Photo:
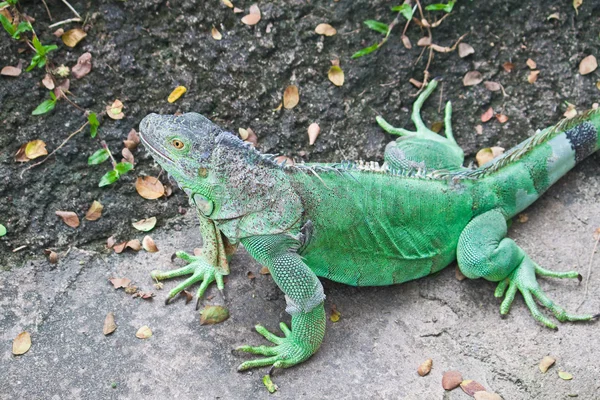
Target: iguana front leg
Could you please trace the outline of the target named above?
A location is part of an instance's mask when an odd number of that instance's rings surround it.
[[[241,346],[237,350],[263,355],[268,357],[242,363],[237,370],[242,371],[250,368],[271,365],[276,368],[287,368],[304,361],[317,351],[324,337],[326,319],[323,303],[325,297],[321,283],[312,270],[303,262],[301,258],[293,249],[298,248],[298,242],[283,235],[271,235],[267,236],[258,236],[242,239],[242,243],[248,252],[259,262],[268,267],[273,278],[285,295],[287,304],[286,311],[292,315],[292,327],[291,331],[283,322],[280,326],[285,337],[278,337],[258,324],[255,329],[267,339],[275,344],[275,346]]]
[[[553,302],[541,289],[536,279],[536,275],[560,278],[577,278],[581,281],[581,277],[576,271],[564,272],[557,272],[546,270],[535,263],[530,258],[513,240],[506,238],[507,230],[506,221],[502,213],[496,210],[492,210],[476,217],[467,225],[460,236],[457,251],[457,258],[460,269],[464,275],[471,279],[484,278],[490,281],[499,282],[495,294],[496,298],[505,296],[500,308],[501,315],[507,314],[517,292],[520,291],[530,311],[535,319],[549,328],[555,329],[556,325],[538,309],[535,299],[552,311],[556,318],[560,321],[588,321],[596,317],[592,315],[577,315],[568,313],[564,309]]]
[[[154,270],[151,273],[152,278],[159,280],[168,279],[184,275],[192,275],[169,292],[166,303],[182,291],[199,281],[203,281],[202,282],[197,292],[197,298],[196,309],[202,297],[209,284],[215,280],[220,291],[224,288],[223,276],[228,275],[230,271],[228,263],[229,259],[236,249],[236,247],[226,242],[215,223],[207,218],[199,212],[198,214],[203,244],[199,255],[191,255],[182,251],[177,251],[176,256],[189,263],[186,266],[175,270],[167,271]]]

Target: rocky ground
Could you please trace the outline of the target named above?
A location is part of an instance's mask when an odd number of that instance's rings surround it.
[[[105,164],[88,168],[87,157],[101,146],[85,129],[40,166],[27,170],[13,158],[22,143],[42,139],[50,152],[86,121],[84,114],[63,100],[48,114],[33,117],[30,112],[49,95],[41,83],[44,72],[38,69],[15,78],[0,76],[0,221],[9,231],[0,241],[0,341],[0,398],[156,398],[193,396],[199,398],[260,398],[269,396],[261,382],[262,371],[240,374],[234,368],[248,357],[230,352],[238,345],[263,342],[250,328],[258,321],[275,330],[280,320],[287,320],[283,298],[270,277],[258,274],[259,268],[242,250],[233,263],[225,300],[216,296],[207,303],[228,305],[232,318],[220,325],[200,327],[197,313],[182,301],[164,307],[165,292],[154,289],[148,272],[156,266],[169,267],[172,252],[198,245],[197,229],[183,193],[174,188],[171,196],[147,201],[138,195],[133,183],[139,175],[159,176],[160,170],[141,146],[134,151],[136,168],[110,187],[98,188],[98,181],[110,168]],[[378,113],[395,125],[410,128],[409,108],[416,90],[408,79],[422,79],[427,58],[415,44],[424,33],[413,23],[406,32],[414,48],[403,47],[398,26],[382,49],[360,59],[349,58],[354,52],[382,38],[362,24],[365,19],[393,20],[389,1],[295,1],[258,3],[263,19],[250,27],[220,1],[70,1],[86,19],[87,37],[71,50],[52,34],[51,23],[73,17],[61,0],[46,0],[53,22],[41,2],[20,1],[21,10],[36,19],[33,25],[42,42],[60,46],[51,56],[51,64],[73,66],[84,51],[92,54],[93,70],[81,80],[71,78],[70,99],[84,109],[100,112],[117,98],[125,104],[123,120],[102,119],[99,134],[118,159],[128,133],[149,112],[199,111],[232,131],[249,127],[257,133],[259,150],[286,155],[298,161],[382,160],[384,145],[392,139],[373,122]],[[327,311],[334,303],[343,315],[338,323],[330,323],[321,352],[300,367],[275,373],[279,398],[468,398],[460,389],[445,394],[440,383],[443,371],[456,369],[507,399],[564,398],[571,394],[592,400],[598,391],[596,324],[563,324],[556,333],[536,325],[519,297],[507,319],[500,319],[491,283],[455,280],[453,265],[440,274],[400,286],[357,289],[326,281]],[[598,70],[584,77],[578,73],[579,62],[590,53],[600,57],[600,3],[584,0],[577,15],[570,2],[459,1],[452,14],[433,31],[435,44],[451,47],[462,34],[476,53],[461,59],[457,53],[436,54],[428,70],[444,82],[422,113],[429,124],[442,120],[439,99],[453,100],[455,136],[471,160],[483,146],[509,147],[562,117],[568,101],[581,111],[599,101]],[[600,226],[598,154],[577,167],[528,211],[528,222],[513,224],[510,235],[542,265],[555,269],[575,269],[586,275],[594,243],[593,232]],[[144,237],[130,226],[132,221],[151,216],[159,218],[152,235],[161,252],[154,254],[128,252],[118,255],[103,249],[109,235],[121,240]],[[573,311],[584,299],[584,283],[544,280],[542,285],[556,302]],[[32,59],[24,44],[2,33],[0,41],[0,67]],[[132,299],[121,290],[115,291],[106,278],[127,276],[139,286],[156,293],[155,300]],[[582,313],[600,310],[600,275],[593,272]],[[480,85],[464,87],[463,75],[477,69],[485,80],[501,83],[507,96]],[[27,354],[15,358],[11,352],[12,339],[25,329],[32,334],[33,346]],[[300,88],[300,102],[294,109],[276,111],[285,88],[292,83]],[[346,78],[343,87],[336,87],[326,78],[332,59],[339,59]],[[69,228],[54,213],[58,210],[75,211],[83,222],[77,229]],[[82,218],[94,199],[104,204],[103,217],[93,223]],[[118,330],[106,338],[101,325],[109,310],[116,314]],[[545,354],[557,357],[557,365],[543,376],[536,365]],[[481,122],[481,115],[490,107],[509,118],[507,122]],[[324,37],[313,33],[316,25],[325,21],[337,29],[336,36]],[[309,146],[306,128],[316,121],[322,130],[314,146]],[[414,371],[427,357],[435,360],[431,374],[423,378]],[[177,85],[185,85],[189,91],[172,105],[165,100]],[[536,83],[528,83],[527,59],[534,59],[540,72]],[[134,336],[141,325],[149,325],[155,336],[144,341]],[[49,248],[59,253],[59,264],[49,264],[42,250]],[[557,370],[573,373],[573,381],[560,380]],[[219,42],[210,37],[213,25],[224,35]],[[502,68],[507,61],[515,65],[511,73]],[[235,4],[247,11],[252,2]],[[250,270],[257,276],[252,282],[245,274]]]

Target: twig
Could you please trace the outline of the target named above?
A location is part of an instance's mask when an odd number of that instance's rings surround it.
[[[438,109],[438,113],[441,113],[442,104],[443,100],[443,95],[444,83],[442,82],[440,93],[439,100]]]
[[[51,22],[52,20],[53,19],[50,11],[45,0],[42,0],[42,2],[47,12],[48,16]]]
[[[73,22],[80,22],[83,20],[80,18],[72,18],[65,20],[49,25],[48,28],[52,28],[65,24]]]
[[[101,145],[103,149],[105,149],[109,156],[114,169],[115,168],[116,168],[117,163],[115,159],[111,153],[105,141],[103,140],[101,140]]]
[[[597,249],[600,241],[600,234],[598,234],[590,258],[588,266],[588,270],[586,278],[585,286],[584,297],[581,303],[577,308],[577,310],[584,304],[587,299],[589,286],[589,281],[591,276],[593,259]]]
[[[40,165],[46,161],[47,159],[53,155],[59,150],[73,137],[77,134],[81,132],[89,123],[89,121],[86,121],[79,129],[72,133],[54,150],[40,161],[27,167],[21,172],[20,177],[22,179],[25,172],[35,167]]]
[[[64,91],[60,87],[58,88],[61,94],[62,95],[58,97],[60,98],[61,97],[65,99],[66,101],[79,110],[85,113],[86,111],[86,110],[79,106],[69,99]]]
[[[80,20],[82,19],[81,15],[65,0],[62,0],[62,1]]]

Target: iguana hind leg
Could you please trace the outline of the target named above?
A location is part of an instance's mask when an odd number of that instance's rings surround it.
[[[511,239],[506,238],[507,230],[506,220],[500,211],[492,210],[476,217],[467,225],[460,236],[457,251],[457,258],[460,269],[464,275],[471,279],[482,278],[499,283],[495,292],[496,297],[505,296],[500,308],[501,315],[507,314],[517,292],[521,293],[530,311],[535,319],[549,328],[556,328],[555,324],[539,310],[535,300],[553,312],[554,316],[560,321],[590,321],[596,316],[570,314],[550,300],[540,287],[536,279],[536,275],[560,278],[582,278],[576,271],[562,272],[555,272],[544,269],[531,260],[529,256]]]
[[[389,133],[402,136],[395,141],[388,144],[385,151],[384,159],[392,168],[401,169],[427,168],[432,169],[456,169],[462,166],[464,159],[464,154],[462,150],[457,144],[453,136],[451,124],[452,107],[450,101],[446,104],[444,121],[446,138],[427,128],[420,115],[421,107],[437,86],[438,80],[432,80],[413,105],[412,120],[417,130],[413,132],[402,128],[395,128],[388,123],[380,116],[376,117],[378,124]]]

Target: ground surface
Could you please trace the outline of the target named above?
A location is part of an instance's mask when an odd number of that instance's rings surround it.
[[[199,326],[197,313],[180,301],[167,307],[162,304],[166,291],[158,291],[155,301],[134,300],[109,285],[107,277],[123,276],[154,292],[148,272],[156,266],[169,267],[171,253],[199,245],[193,216],[181,214],[188,202],[176,188],[171,197],[153,201],[141,199],[132,185],[138,175],[159,175],[159,171],[141,147],[135,151],[136,169],[110,188],[96,187],[107,166],[87,167],[87,157],[100,146],[85,133],[79,134],[45,164],[24,173],[12,157],[20,145],[34,139],[43,139],[51,152],[86,119],[76,110],[62,101],[52,113],[40,117],[30,116],[31,110],[48,96],[39,83],[44,74],[39,70],[14,78],[0,77],[0,221],[9,231],[0,241],[0,343],[0,398],[158,398],[192,396],[198,398],[268,398],[260,379],[264,370],[240,375],[234,368],[248,357],[231,353],[237,345],[263,343],[251,327],[259,321],[274,330],[279,320],[286,320],[284,300],[276,286],[243,251],[234,259],[225,299],[233,317],[219,326]],[[93,71],[82,80],[71,80],[72,99],[84,108],[100,111],[117,97],[124,102],[126,116],[122,121],[103,120],[100,133],[117,156],[130,129],[148,112],[199,111],[231,130],[249,126],[258,134],[260,150],[288,155],[298,160],[319,161],[356,158],[380,160],[389,137],[373,122],[379,112],[395,125],[410,127],[408,110],[414,90],[407,79],[421,79],[425,60],[415,64],[421,49],[404,49],[397,31],[377,54],[351,61],[350,54],[380,39],[361,25],[364,19],[392,20],[387,1],[296,2],[259,2],[263,18],[255,28],[240,24],[238,15],[216,1],[70,2],[81,12],[90,14],[88,36],[74,49],[67,50],[47,29],[49,21],[43,6],[22,1],[23,10],[37,19],[34,25],[45,43],[56,42],[61,48],[53,54],[53,63],[72,65],[85,50],[93,54]],[[359,289],[326,282],[327,311],[334,303],[342,313],[341,321],[330,325],[321,351],[303,366],[275,374],[279,398],[468,398],[458,390],[444,395],[440,382],[443,371],[454,368],[508,399],[563,398],[575,393],[584,399],[595,399],[598,387],[598,324],[562,325],[557,333],[537,326],[519,298],[507,319],[500,319],[491,283],[455,280],[453,266],[438,275],[396,287]],[[589,53],[600,57],[600,4],[585,0],[577,17],[569,2],[532,2],[524,9],[519,1],[482,1],[460,2],[453,15],[434,31],[435,42],[448,47],[465,32],[476,53],[462,60],[456,53],[436,55],[429,71],[444,78],[443,98],[453,100],[455,136],[469,156],[489,145],[510,146],[561,118],[566,100],[582,111],[598,100],[598,71],[585,77],[577,73],[578,62]],[[575,169],[528,211],[529,221],[515,224],[510,235],[542,265],[556,269],[576,269],[585,274],[594,242],[592,234],[600,224],[598,154]],[[131,228],[130,221],[156,215],[160,221],[152,235],[161,251],[156,254],[112,254],[102,249],[107,237],[115,234],[120,241],[142,236]],[[583,301],[584,288],[572,281],[543,281],[549,296],[572,311]],[[105,205],[103,217],[72,230],[54,215],[55,210],[73,210],[81,217],[94,199]],[[508,98],[481,85],[465,88],[461,81],[466,71],[475,70],[504,86]],[[3,34],[0,40],[0,66],[17,64],[22,45]],[[273,112],[287,84],[300,87],[300,103],[295,109]],[[11,354],[11,340],[23,329],[32,333],[33,348],[18,358]],[[600,310],[600,274],[594,273],[582,313]],[[333,58],[339,58],[347,79],[343,87],[334,87],[327,79],[327,71]],[[481,114],[491,106],[509,116],[508,123],[489,122],[476,134]],[[113,310],[119,327],[111,337],[102,336],[103,316]],[[315,25],[325,21],[338,28],[338,35],[324,38],[313,33]],[[544,376],[537,369],[537,362],[547,354],[557,357],[557,365]],[[47,0],[56,21],[72,17],[64,4]],[[322,129],[315,146],[308,146],[306,127],[316,120]],[[426,357],[434,359],[434,371],[423,379],[414,370]],[[177,84],[188,87],[188,93],[173,105],[165,99]],[[441,120],[436,97],[423,113],[428,123]],[[527,58],[535,60],[540,73],[537,83],[527,83]],[[44,248],[55,248],[62,257],[58,265],[50,265],[41,254]],[[149,324],[155,335],[144,342],[134,337],[136,329]],[[561,381],[556,373],[559,368],[573,373],[573,381]],[[407,32],[414,45],[422,33],[413,25]],[[222,42],[209,37],[213,24],[224,34]],[[516,65],[512,73],[505,72],[501,64],[510,61]],[[559,20],[545,20],[554,11],[560,14]],[[225,301],[217,296],[207,303],[221,304]],[[258,276],[253,282],[246,277],[248,270]],[[10,251],[24,244],[26,249],[16,253]]]

